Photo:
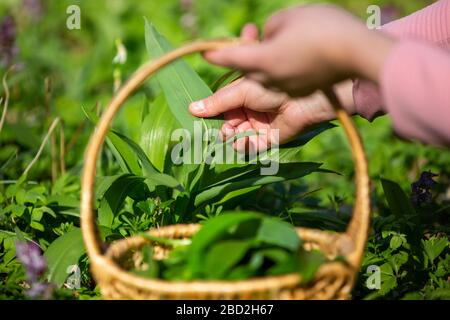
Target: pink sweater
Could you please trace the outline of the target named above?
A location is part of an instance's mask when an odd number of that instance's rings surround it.
[[[379,114],[390,113],[395,131],[403,137],[442,146],[450,146],[450,0],[442,0],[409,16],[383,26],[382,31],[400,39],[389,55],[381,73],[379,86],[365,80],[356,80],[354,85],[353,94],[357,113],[370,120]]]

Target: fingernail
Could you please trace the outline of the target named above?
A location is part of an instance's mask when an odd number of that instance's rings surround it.
[[[199,100],[201,101],[197,101],[192,103],[191,102],[190,109],[193,113],[199,114],[203,114],[205,111],[206,110],[204,101],[203,100]]]

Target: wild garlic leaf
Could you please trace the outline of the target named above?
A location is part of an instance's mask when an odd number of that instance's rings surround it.
[[[251,247],[254,242],[251,240],[225,240],[212,245],[208,250],[205,257],[204,274],[205,278],[214,279],[220,279],[224,277],[232,267],[239,263]]]
[[[188,106],[191,102],[205,98],[211,95],[212,91],[191,67],[184,60],[178,60],[159,71],[156,77],[166,98],[173,115],[182,126],[190,131],[194,128],[193,123],[200,120],[189,113]],[[151,59],[155,59],[172,50],[173,49],[167,40],[156,29],[153,25],[146,20],[145,23],[145,34],[147,49]],[[202,119],[201,121],[205,124],[207,128],[214,128],[219,129],[224,121],[216,119]]]
[[[317,271],[322,264],[326,261],[326,258],[319,250],[307,251],[302,250],[297,258],[298,265],[298,269],[297,269],[300,274],[302,278],[302,283],[307,283],[311,281],[314,277]]]
[[[120,176],[116,179],[112,179],[107,182],[111,183],[107,189],[104,185],[102,188],[106,189],[100,201],[98,212],[99,225],[111,228],[115,216],[123,204],[125,198],[131,194],[137,187],[143,190],[145,189],[144,178],[142,177],[128,174]]]
[[[85,249],[82,237],[81,230],[75,227],[74,229],[57,238],[54,242],[52,242],[43,255],[47,258],[49,272],[48,273],[49,280],[59,286],[62,286],[69,274],[67,271],[70,266],[77,265],[80,258],[85,252]]]
[[[194,276],[202,273],[204,257],[208,247],[212,244],[230,233],[232,227],[251,220],[259,220],[261,215],[250,212],[240,212],[234,213],[226,213],[208,221],[194,236],[192,239],[192,244],[190,248],[190,253],[188,259],[188,265]]]
[[[294,163],[280,164],[279,170],[277,174],[273,176],[261,176],[258,171],[253,171],[241,177],[235,181],[229,182],[206,189],[198,194],[195,199],[195,205],[198,206],[212,202],[218,201],[221,198],[233,191],[245,188],[264,185],[284,181],[301,177],[313,172],[319,168],[322,164],[305,162],[303,163]]]
[[[264,218],[258,230],[256,240],[269,245],[273,245],[279,247],[292,251],[298,250],[301,244],[301,241],[297,233],[293,227],[289,223],[279,220],[276,218]]]
[[[402,189],[396,182],[389,180],[385,179],[381,179],[382,186],[390,209],[392,213],[399,217],[407,215],[415,215],[415,211],[411,204],[411,203],[408,197]]]
[[[161,95],[154,101],[150,103],[149,110],[142,123],[141,130],[140,145],[151,162],[160,172],[170,173],[165,167],[171,167],[171,165],[167,166],[167,163],[170,162],[170,151],[172,143],[171,140],[172,131],[180,126],[172,114],[163,96]]]

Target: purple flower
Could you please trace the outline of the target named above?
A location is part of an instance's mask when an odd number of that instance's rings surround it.
[[[10,16],[5,16],[0,22],[0,65],[6,66],[6,67],[11,65],[18,52],[18,49],[15,44],[16,38],[16,27],[14,19]]]
[[[33,242],[16,242],[16,257],[22,264],[26,271],[28,282],[30,286],[26,293],[29,298],[34,299],[40,298],[45,299],[50,299],[53,294],[54,286],[47,282],[41,280],[47,268],[47,264],[46,260],[37,244]]]
[[[22,264],[26,271],[27,277],[30,282],[34,282],[38,280],[45,272],[47,267],[47,263],[45,257],[43,257],[40,248],[33,242],[16,242],[16,254],[17,258]]]
[[[30,289],[27,290],[26,294],[29,298],[34,299],[40,298],[48,300],[52,297],[54,287],[51,284],[43,282],[34,282],[36,283],[32,283]]]
[[[438,175],[431,172],[423,172],[420,177],[418,181],[414,182],[411,186],[412,191],[411,200],[414,204],[419,205],[425,203],[430,203],[432,199],[431,188],[437,183],[432,179]]]

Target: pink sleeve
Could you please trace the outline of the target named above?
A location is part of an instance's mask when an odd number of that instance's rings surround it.
[[[406,40],[398,43],[389,55],[381,73],[380,88],[386,106],[386,110],[391,116],[394,128],[398,134],[404,137],[442,146],[450,146],[450,52],[419,41],[411,40]]]
[[[428,42],[446,49],[450,49],[450,0],[442,0],[428,7],[409,16],[387,24],[382,27],[382,31],[394,37],[405,39],[414,39]],[[353,92],[356,113],[370,120],[381,114],[386,112],[387,101],[381,96],[379,87],[375,84],[369,81],[363,80],[355,80]],[[404,53],[408,55],[411,53]]]

